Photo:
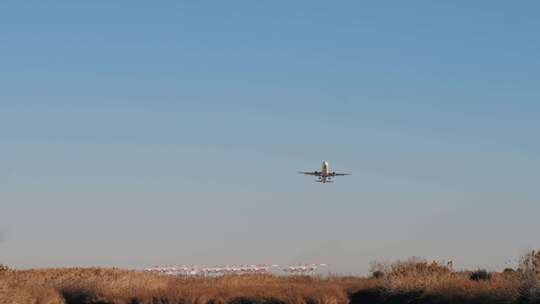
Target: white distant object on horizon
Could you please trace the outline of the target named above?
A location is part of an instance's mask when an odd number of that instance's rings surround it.
[[[304,171],[298,172],[302,174],[317,176],[318,180],[314,181],[317,182],[326,183],[333,182],[332,178],[336,176],[341,176],[350,175],[350,173],[337,173],[334,171],[330,171],[329,169],[329,165],[327,161],[323,161],[321,171],[306,172]]]
[[[211,266],[213,267],[190,265],[166,266],[156,266],[144,269],[144,271],[161,275],[183,277],[207,277],[227,275],[260,274],[278,274],[275,269],[282,266],[275,264],[243,264],[239,265],[233,265]],[[316,270],[321,266],[326,266],[326,264],[296,264],[298,265],[285,266],[282,270],[287,273],[295,275],[310,275],[315,274]]]
[[[283,269],[283,271],[294,274],[301,274],[305,275],[308,274],[312,275],[316,272],[319,267],[324,266],[328,266],[325,264],[297,264],[299,265],[295,265],[289,266]]]

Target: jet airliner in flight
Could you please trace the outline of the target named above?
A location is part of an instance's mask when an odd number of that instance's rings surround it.
[[[350,175],[350,173],[337,173],[334,171],[330,171],[329,169],[329,165],[327,161],[323,161],[321,171],[314,171],[310,172],[302,171],[298,173],[302,174],[316,176],[318,177],[318,179],[314,181],[316,182],[326,183],[333,182],[332,178],[336,176],[341,176]]]

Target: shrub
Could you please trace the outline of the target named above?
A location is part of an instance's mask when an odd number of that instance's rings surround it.
[[[372,277],[377,279],[385,277],[384,276],[384,272],[379,270],[372,272]]]
[[[487,281],[491,279],[491,274],[485,270],[484,269],[480,269],[475,271],[470,274],[469,278],[474,281]]]
[[[399,261],[390,265],[390,270],[388,273],[389,276],[399,277],[408,276],[418,276],[443,275],[448,274],[452,272],[450,268],[442,263],[435,261],[429,262],[424,259],[413,257],[405,261]]]
[[[513,273],[516,271],[512,268],[506,268],[502,271],[505,273]]]

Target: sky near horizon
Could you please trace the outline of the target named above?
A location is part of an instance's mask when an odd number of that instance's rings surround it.
[[[135,268],[167,264],[299,263],[312,262],[329,264],[328,272],[365,273],[371,260],[389,261],[414,256],[453,261],[456,267],[486,267],[493,270],[515,265],[515,259],[529,249],[540,248],[540,189],[540,121],[540,40],[538,36],[540,3],[533,1],[415,1],[371,2],[349,1],[225,1],[1,1],[0,5],[0,262],[14,267],[111,266]],[[319,169],[323,159],[334,169],[354,173],[323,186],[296,171]]]

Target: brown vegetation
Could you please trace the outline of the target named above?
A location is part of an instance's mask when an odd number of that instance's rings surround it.
[[[148,273],[115,269],[89,268],[78,268],[14,271],[0,267],[0,303],[41,303],[45,304],[68,303],[165,303],[196,304],[239,304],[258,303],[281,304],[320,304],[403,303],[411,302],[420,303],[540,303],[539,283],[540,253],[532,252],[524,257],[518,270],[499,273],[482,274],[482,279],[471,280],[472,272],[455,272],[447,264],[415,259],[388,264],[375,264],[378,272],[377,278],[345,277],[334,276],[328,277],[313,277],[258,275],[235,275],[213,278],[180,278],[166,277]]]

